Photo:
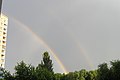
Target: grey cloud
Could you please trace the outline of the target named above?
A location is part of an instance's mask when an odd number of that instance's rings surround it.
[[[3,13],[4,13],[9,16],[13,16],[28,26],[36,33],[45,40],[48,45],[55,50],[55,51],[61,60],[69,71],[77,70],[83,68],[90,69],[90,68],[85,58],[80,50],[81,49],[77,47],[76,40],[80,45],[87,53],[89,57],[93,63],[95,69],[97,65],[102,62],[111,60],[115,59],[119,59],[120,56],[119,53],[120,52],[119,47],[120,35],[119,37],[120,27],[119,29],[120,23],[119,24],[120,18],[120,5],[119,7],[120,1],[118,0],[66,0],[17,0],[13,0],[9,1],[5,0],[3,6]],[[6,62],[7,68],[11,69],[11,65],[12,66],[18,61],[10,54],[17,53],[19,53],[13,56],[17,56],[18,60],[23,59],[22,54],[30,55],[28,54],[31,53],[22,48],[22,44],[19,44],[21,38],[25,39],[26,40],[22,41],[24,44],[29,45],[29,48],[32,48],[29,43],[32,42],[32,37],[29,37],[29,40],[25,38],[29,36],[27,35],[22,35],[25,33],[19,34],[23,31],[16,31],[20,29],[19,28],[15,29],[17,25],[13,22],[10,21],[8,33],[8,41]],[[41,49],[35,51],[34,55],[35,59],[27,62],[30,62],[38,64],[35,62],[39,60],[38,53],[39,51],[41,52],[45,50]],[[34,45],[37,42],[33,42]],[[16,38],[18,39],[16,42]],[[42,48],[40,47],[38,46],[38,48]],[[19,51],[22,50],[23,52]],[[33,59],[32,56],[31,59]],[[19,45],[21,46],[16,46]]]

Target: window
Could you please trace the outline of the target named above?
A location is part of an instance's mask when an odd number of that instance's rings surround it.
[[[7,33],[3,32],[4,35]]]
[[[7,38],[3,36],[3,39]]]
[[[4,44],[7,42],[3,41]]]
[[[4,52],[4,50],[1,51]]]
[[[7,26],[7,24],[3,24],[6,26]]]
[[[5,49],[7,47],[3,45],[2,44],[2,48]]]
[[[3,29],[6,30],[6,28]]]
[[[1,57],[4,57],[3,53],[2,55],[1,53]]]

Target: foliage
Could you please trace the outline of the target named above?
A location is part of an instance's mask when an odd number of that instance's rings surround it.
[[[10,74],[10,72],[2,68],[1,71],[2,72],[1,76],[1,80],[11,80],[15,80],[14,76]],[[3,79],[3,78],[4,78],[5,79]]]
[[[44,69],[45,67],[48,71],[53,72],[53,68],[51,67],[53,67],[52,60],[51,60],[48,52],[45,52],[43,55],[43,61],[44,65],[43,63]]]
[[[109,71],[107,63],[102,63],[104,64],[100,64],[98,67],[98,72],[99,76],[98,74],[98,80],[109,80]]]
[[[53,80],[53,73],[49,71],[45,68],[43,67],[39,64],[36,68],[35,72],[36,71],[35,75],[36,73],[37,80]]]
[[[44,52],[46,53],[43,53],[43,59],[40,64],[39,64],[35,67],[31,65],[27,64],[23,61],[22,61],[15,66],[15,73],[12,74],[8,71],[4,69],[0,69],[0,76],[1,76],[0,80],[119,80],[120,78],[120,61],[118,60],[112,61],[111,60],[110,65],[109,67],[107,63],[105,63],[98,65],[98,69],[96,70],[86,71],[88,70],[82,69],[80,71],[70,72],[67,74],[55,73],[53,70],[53,65],[52,60],[51,60],[48,52]]]
[[[19,63],[18,63],[16,67],[15,65],[15,79],[20,80],[32,80],[33,72],[34,67],[33,67],[30,65],[25,64],[23,61]]]
[[[114,60],[116,61],[112,61],[110,62],[112,66],[111,66],[110,70],[111,74],[111,80],[120,80],[120,61],[118,60]]]

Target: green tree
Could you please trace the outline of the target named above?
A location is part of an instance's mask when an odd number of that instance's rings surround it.
[[[79,74],[76,70],[75,72],[69,72],[66,76],[65,80],[79,80]]]
[[[98,67],[98,80],[109,80],[109,69],[107,63],[102,63],[104,64],[100,64]]]
[[[63,73],[60,79],[61,80],[66,80],[66,75],[67,74]]]
[[[48,52],[45,52],[43,55],[43,61],[42,62],[44,66],[44,69],[45,67],[48,71],[53,72],[53,67],[52,60],[51,60]]]
[[[110,67],[111,75],[111,79],[116,80],[120,80],[120,61],[118,60],[113,61],[109,62],[111,63],[111,69]]]
[[[91,71],[87,72],[87,75],[86,80],[97,80],[97,71],[95,70],[93,71]]]
[[[34,69],[35,71],[34,67],[33,67],[30,65],[25,64],[22,60],[21,62],[16,65],[18,66],[15,66],[15,79],[18,80],[33,80],[35,78],[35,74],[34,76],[35,72]]]
[[[42,64],[39,64],[36,68],[36,74],[37,80],[53,80],[54,78],[54,77],[53,73],[49,71],[45,68],[40,65]]]
[[[119,60],[111,61],[110,64],[111,64],[109,67],[107,63],[104,63],[99,65],[97,70],[87,71],[85,69],[79,70],[81,71],[70,72],[67,74],[55,73],[54,75],[53,68],[52,60],[51,60],[49,55],[48,52],[44,52],[46,53],[43,53],[43,59],[40,64],[39,63],[37,67],[35,67],[25,63],[22,61],[15,66],[15,73],[13,75],[8,71],[2,68],[1,70],[0,68],[0,80],[120,80],[120,62]]]
[[[54,74],[54,80],[61,80],[63,76],[61,73],[58,73]]]
[[[85,80],[87,76],[87,71],[84,69],[83,69],[79,71],[79,80]]]
[[[13,75],[12,76],[10,72],[2,68],[1,70],[2,72],[2,79],[0,80],[15,80],[15,77]]]

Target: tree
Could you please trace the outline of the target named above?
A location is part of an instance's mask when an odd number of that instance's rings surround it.
[[[54,73],[54,80],[61,80],[63,77],[64,76],[60,73],[56,73],[55,75]]]
[[[66,80],[66,75],[67,74],[63,73],[60,79],[61,80]]]
[[[110,80],[120,80],[120,61],[118,60],[114,60],[116,61],[112,61],[110,62],[112,66],[111,67],[110,69],[111,73],[111,77],[112,79]]]
[[[109,69],[107,63],[102,63],[104,64],[100,64],[98,67],[98,80],[109,80]]]
[[[95,70],[93,71],[91,71],[87,72],[87,75],[86,80],[98,80],[96,79],[97,77],[97,71]]]
[[[1,70],[2,72],[2,76],[1,80],[15,80],[15,77],[14,76],[10,74],[10,72],[2,68]]]
[[[87,71],[84,69],[83,69],[79,71],[79,79],[81,80],[85,80],[87,76]]]
[[[15,79],[18,80],[33,80],[35,77],[34,73],[35,71],[34,67],[33,67],[30,65],[25,64],[22,60],[21,62],[16,65],[18,66],[15,66]]]
[[[69,72],[66,76],[65,80],[79,80],[79,74],[76,70],[75,72]]]
[[[42,62],[44,66],[44,69],[45,67],[48,71],[53,72],[53,67],[52,60],[51,60],[48,52],[45,52],[43,55],[43,61]]]
[[[37,80],[53,80],[54,78],[54,77],[53,73],[49,71],[45,68],[40,65],[42,64],[39,64],[36,68],[36,74]]]
[[[49,55],[48,52],[44,52],[46,53],[43,53],[43,59],[40,64],[39,63],[37,67],[35,67],[25,63],[22,61],[15,66],[15,72],[16,73],[12,74],[8,71],[2,68],[0,70],[0,80],[120,80],[120,62],[119,60],[111,61],[110,64],[111,64],[109,67],[107,63],[104,63],[99,65],[97,70],[87,71],[85,69],[79,70],[81,71],[70,72],[67,74],[55,73],[54,75],[52,60],[51,60]]]

